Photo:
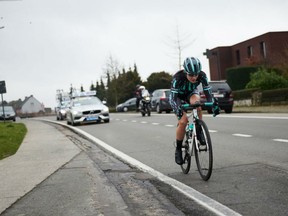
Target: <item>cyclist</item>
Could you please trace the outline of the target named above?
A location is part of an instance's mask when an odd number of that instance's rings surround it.
[[[199,93],[197,87],[201,82],[202,84],[204,93],[207,99],[207,102],[213,102],[213,106],[212,110],[215,116],[221,112],[216,102],[214,103],[211,91],[206,74],[202,69],[201,63],[198,58],[193,57],[189,57],[185,59],[183,64],[184,70],[179,70],[173,77],[171,88],[171,92],[170,96],[169,101],[178,119],[178,123],[176,131],[176,139],[175,162],[179,165],[183,165],[182,150],[182,144],[185,134],[185,128],[188,122],[187,116],[184,110],[182,110],[181,105],[184,103],[194,104],[200,101]],[[199,107],[198,112],[199,118],[202,119],[201,107]],[[201,134],[200,137],[200,143],[201,141]]]

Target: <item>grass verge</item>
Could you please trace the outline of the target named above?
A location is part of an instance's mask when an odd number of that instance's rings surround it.
[[[26,126],[22,123],[0,122],[0,160],[4,158],[8,157],[16,153],[24,138],[27,132],[27,130]]]

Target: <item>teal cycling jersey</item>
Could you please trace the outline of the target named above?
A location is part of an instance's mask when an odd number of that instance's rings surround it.
[[[171,85],[171,92],[170,96],[169,101],[176,115],[180,118],[182,117],[183,111],[181,107],[182,106],[184,100],[185,103],[189,103],[189,98],[194,94],[199,94],[198,89],[197,90],[198,85],[202,84],[203,90],[204,93],[207,99],[207,102],[213,102],[213,100],[211,90],[206,73],[202,71],[199,74],[195,83],[190,82],[187,78],[187,73],[183,70],[179,70],[173,77],[173,79]]]

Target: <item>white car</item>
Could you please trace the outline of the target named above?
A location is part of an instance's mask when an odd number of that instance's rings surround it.
[[[16,114],[12,106],[4,106],[4,113],[3,112],[3,107],[1,104],[0,106],[0,120],[11,120],[15,122],[16,120]]]
[[[66,119],[66,115],[67,111],[69,108],[69,101],[65,101],[61,103],[55,108],[56,114],[56,119],[58,120],[62,120]]]
[[[73,99],[72,99],[70,103],[69,109],[67,111],[66,116],[67,124],[75,125],[78,124],[86,123],[99,122],[103,121],[107,124],[110,120],[109,113],[109,109],[99,98],[95,97],[77,97]]]

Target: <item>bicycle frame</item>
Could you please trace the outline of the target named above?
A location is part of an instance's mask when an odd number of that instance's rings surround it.
[[[185,175],[189,172],[191,163],[191,156],[195,156],[197,167],[200,175],[203,180],[207,181],[210,177],[212,172],[213,166],[213,157],[212,144],[208,128],[206,124],[203,120],[199,118],[198,113],[197,107],[201,106],[201,104],[196,104],[192,105],[186,104],[181,106],[186,110],[193,110],[189,113],[187,113],[188,122],[185,130],[186,136],[185,143],[182,148],[182,155],[184,159],[184,163],[181,166],[182,171]],[[206,105],[210,105],[213,103],[205,104]]]
[[[191,138],[187,139],[188,144],[189,148],[188,147],[188,152],[192,157],[194,154],[193,150],[194,150],[195,147],[197,152],[198,150],[199,152],[199,148],[197,144],[197,140],[196,125],[196,120],[199,119],[198,113],[197,109],[193,109],[191,113],[187,114],[188,122],[186,128],[186,134],[192,132],[192,134]],[[192,123],[189,123],[189,120],[192,116]],[[207,146],[207,147],[209,151],[209,146]],[[193,144],[194,145],[194,149],[193,146]],[[187,137],[189,137],[188,135]]]

